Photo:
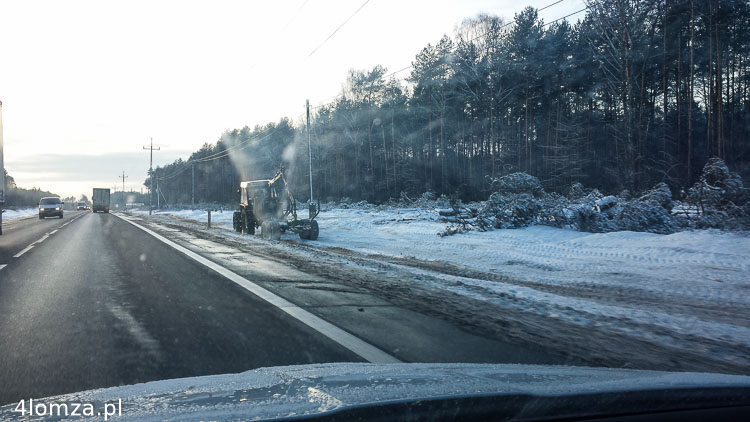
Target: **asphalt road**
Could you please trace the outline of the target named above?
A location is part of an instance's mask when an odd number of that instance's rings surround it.
[[[577,363],[567,358],[543,348],[514,344],[465,330],[441,318],[393,303],[372,293],[343,284],[334,277],[302,271],[293,263],[259,254],[263,242],[242,251],[140,218],[85,212],[66,212],[64,219],[25,219],[5,221],[3,234],[0,238],[0,405],[14,403],[19,400],[164,379],[240,372],[261,367],[332,362],[362,362],[374,350],[387,358],[408,362]]]
[[[113,215],[67,212],[64,219],[27,219],[7,223],[0,242],[0,404],[12,403],[18,400],[79,391],[87,389],[190,376],[239,372],[258,367],[340,361],[362,361],[360,357],[221,276]]]

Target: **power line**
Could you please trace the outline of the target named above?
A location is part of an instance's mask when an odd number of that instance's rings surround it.
[[[227,154],[234,151],[244,148],[243,145],[253,140],[259,138],[257,137],[261,135],[254,135],[247,139],[224,150],[193,160],[189,160],[186,162],[195,162],[208,161],[214,157],[223,154]],[[221,158],[220,156],[216,158]]]
[[[308,56],[308,58],[310,57],[328,41],[347,23],[366,5],[368,4],[370,0],[365,0],[363,4],[357,9],[340,25],[336,29],[319,45],[313,50],[311,52]]]
[[[587,7],[585,7],[577,11],[562,17],[545,24],[542,26],[547,26],[559,21],[567,18],[587,10]]]
[[[280,32],[284,32],[291,24],[296,18],[299,14],[299,13],[305,6],[308,2],[310,0],[305,0],[297,9],[292,17],[288,20],[286,24],[282,27]]]
[[[169,179],[175,177],[180,174],[184,172],[185,170],[189,168],[189,166],[186,166],[181,169],[180,169],[169,175],[165,176],[161,176],[160,179],[161,180]],[[183,163],[186,164],[190,162],[188,162]]]
[[[274,128],[261,136],[261,134],[255,135],[252,137],[231,148],[212,154],[208,156],[193,160],[188,160],[180,164],[185,164],[185,166],[166,176],[160,176],[159,179],[164,180],[173,178],[184,172],[189,168],[196,163],[211,161],[227,157],[232,153],[240,150],[245,149],[266,139],[278,131],[278,128]],[[249,142],[253,140],[257,142],[250,144]],[[242,145],[241,148],[237,146]],[[186,165],[190,163],[190,166]]]
[[[539,9],[536,10],[538,11],[542,11],[553,6],[558,4],[564,1],[565,0],[559,0],[550,4]]]
[[[236,151],[244,149],[255,144],[256,143],[268,138],[279,129],[275,128],[262,136],[259,134],[242,142],[241,144],[246,144],[239,148],[236,148],[239,144],[232,148],[213,154],[210,156],[188,161],[193,163],[211,161],[217,159],[223,158],[227,156]],[[251,144],[248,142],[255,141],[255,143]]]

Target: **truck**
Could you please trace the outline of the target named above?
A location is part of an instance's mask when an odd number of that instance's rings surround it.
[[[92,195],[92,210],[94,213],[99,212],[103,212],[108,213],[110,208],[110,188],[94,188]]]
[[[315,219],[320,211],[317,204],[310,202],[309,207],[309,217],[305,219],[298,218],[296,202],[289,190],[282,167],[273,178],[241,182],[240,187],[240,204],[239,209],[233,213],[233,229],[239,233],[254,234],[257,227],[261,228],[261,236],[266,239],[279,240],[282,233],[289,231],[298,234],[301,239],[310,240],[317,240],[319,232],[319,226]]]
[[[2,208],[5,202],[5,175],[3,157],[3,137],[2,114],[2,103],[0,100],[0,235],[2,235],[2,214],[4,210]]]

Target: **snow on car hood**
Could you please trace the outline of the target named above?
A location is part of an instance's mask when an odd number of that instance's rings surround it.
[[[271,419],[310,415],[373,404],[410,400],[506,394],[524,394],[544,396],[702,387],[750,387],[750,377],[744,376],[698,373],[676,373],[619,369],[556,366],[475,364],[369,364],[340,363],[264,368],[233,374],[165,380],[127,386],[99,389],[34,400],[38,403],[91,403],[97,406],[122,400],[122,416],[112,419],[177,421],[192,420],[236,420]],[[15,403],[0,407],[0,420],[46,420],[38,416],[24,417],[13,412]]]

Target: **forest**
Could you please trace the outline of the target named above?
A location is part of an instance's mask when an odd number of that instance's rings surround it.
[[[21,188],[17,186],[13,177],[9,175],[7,171],[3,169],[5,176],[5,186],[6,200],[3,206],[10,208],[17,208],[34,207],[38,205],[40,198],[48,196],[58,196],[51,192],[42,190],[36,187],[29,189]]]
[[[485,14],[462,21],[452,33],[418,51],[406,73],[392,72],[382,67],[350,71],[342,91],[332,101],[312,108],[310,127],[314,196],[321,201],[365,200],[374,204],[427,192],[468,200],[487,199],[493,179],[521,171],[538,178],[546,191],[564,193],[575,183],[616,194],[622,191],[642,192],[663,181],[678,200],[700,176],[702,167],[715,156],[746,180],[750,172],[750,2],[734,0],[590,0],[576,24],[563,20],[543,22],[534,8],[526,8],[511,20]],[[188,158],[154,170],[155,182],[167,203],[215,203],[237,203],[239,181],[269,178],[283,165],[298,200],[308,200],[308,134],[304,119],[283,118],[267,125],[226,130],[215,142],[208,142]]]

